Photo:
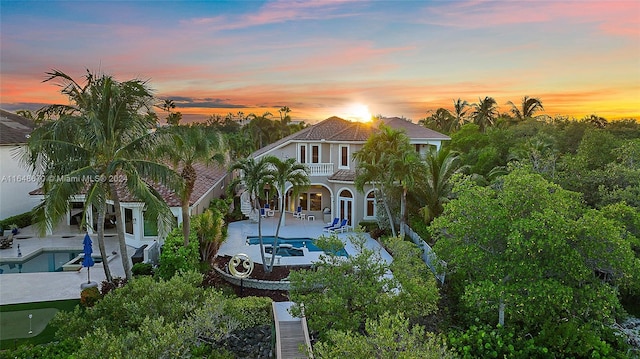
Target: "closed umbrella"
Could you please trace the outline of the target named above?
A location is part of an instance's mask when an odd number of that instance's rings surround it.
[[[95,263],[92,257],[92,241],[90,237],[87,232],[84,238],[83,243],[84,247],[83,250],[84,254],[84,258],[82,264],[82,266],[87,268],[88,280],[86,284],[82,284],[81,287],[82,289],[89,287],[97,286],[97,283],[90,281],[90,269]]]

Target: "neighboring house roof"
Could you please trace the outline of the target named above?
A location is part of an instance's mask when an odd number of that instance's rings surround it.
[[[26,144],[28,136],[33,130],[35,126],[34,122],[31,120],[8,111],[0,109],[0,145],[11,145]]]
[[[216,165],[207,165],[197,162],[194,166],[197,176],[193,192],[190,198],[190,205],[193,205],[204,196],[217,184],[226,176],[227,172],[226,168]],[[155,183],[149,183],[162,197],[169,207],[181,207],[180,198],[173,190],[163,185]],[[116,187],[121,202],[143,202],[135,197],[126,189],[126,184],[122,181],[117,183]],[[44,193],[41,187],[29,193],[31,195],[43,195]]]
[[[416,124],[405,119],[396,117],[390,118],[383,118],[382,120],[386,125],[396,129],[404,129],[409,137],[409,138],[414,139],[445,140],[450,140],[450,137],[435,131],[422,126]]]
[[[254,152],[252,156],[257,157],[262,155],[290,141],[320,141],[351,142],[365,142],[373,132],[377,130],[378,126],[378,122],[369,122],[365,123],[348,121],[338,117],[334,116],[305,128],[295,133],[285,137]],[[406,134],[410,139],[435,140],[451,140],[448,136],[426,128],[401,118],[394,117],[381,119],[385,124],[393,128],[405,130]]]

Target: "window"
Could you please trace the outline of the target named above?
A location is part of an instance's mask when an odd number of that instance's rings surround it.
[[[311,163],[319,163],[319,146],[317,145],[313,145],[312,148],[312,154]]]
[[[340,163],[340,167],[348,167],[349,165],[349,147],[347,146],[341,146],[340,149],[341,158]]]
[[[309,194],[310,202],[310,206],[309,210],[312,211],[321,211],[322,209],[322,194],[320,193],[311,193]]]
[[[132,209],[126,208],[124,209],[125,217],[125,233],[133,235],[133,213]]]
[[[300,145],[299,154],[299,162],[302,163],[306,163],[306,145]]]
[[[147,211],[143,211],[144,225],[144,236],[157,236],[158,234],[158,223],[157,219],[148,216]]]
[[[299,196],[299,205],[302,209],[303,210],[307,210],[308,202],[308,197],[307,193],[301,193]]]
[[[365,206],[366,210],[365,216],[368,217],[375,217],[376,213],[376,203],[374,191],[371,191],[367,194]]]

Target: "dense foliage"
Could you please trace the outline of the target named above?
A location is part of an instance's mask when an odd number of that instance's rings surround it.
[[[415,322],[435,312],[439,295],[433,276],[429,274],[425,264],[418,259],[411,244],[399,241],[392,241],[395,255],[402,259],[389,264],[381,258],[378,253],[365,247],[363,238],[358,234],[350,236],[350,240],[360,252],[347,258],[329,254],[322,257],[313,270],[303,270],[290,273],[292,288],[290,292],[291,299],[297,303],[304,303],[304,311],[308,319],[310,329],[317,332],[322,340],[330,342],[337,332],[346,333],[351,332],[366,335],[366,322],[376,320],[387,313],[394,316],[400,314]],[[318,240],[318,245],[330,254],[334,248],[344,245],[335,237],[326,237]],[[295,307],[293,313],[300,313],[301,307]]]
[[[448,273],[460,305],[460,318],[470,324],[476,317],[484,324],[503,322],[505,326],[516,328],[519,332],[537,335],[537,342],[555,352],[571,356],[606,352],[608,345],[599,339],[608,329],[602,325],[612,324],[617,316],[623,315],[617,295],[617,288],[636,288],[639,280],[640,261],[632,249],[633,236],[620,221],[610,218],[603,212],[583,206],[577,193],[565,190],[540,176],[518,168],[497,181],[490,187],[482,187],[470,181],[461,181],[453,188],[456,198],[447,205],[444,213],[432,223],[433,236],[436,240],[435,249],[440,257],[448,262]],[[582,336],[581,345],[567,348],[560,338],[569,338]]]

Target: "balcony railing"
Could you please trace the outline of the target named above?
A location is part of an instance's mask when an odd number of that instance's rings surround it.
[[[310,176],[327,176],[333,174],[334,170],[334,168],[333,163],[306,163],[306,165],[310,170]]]

